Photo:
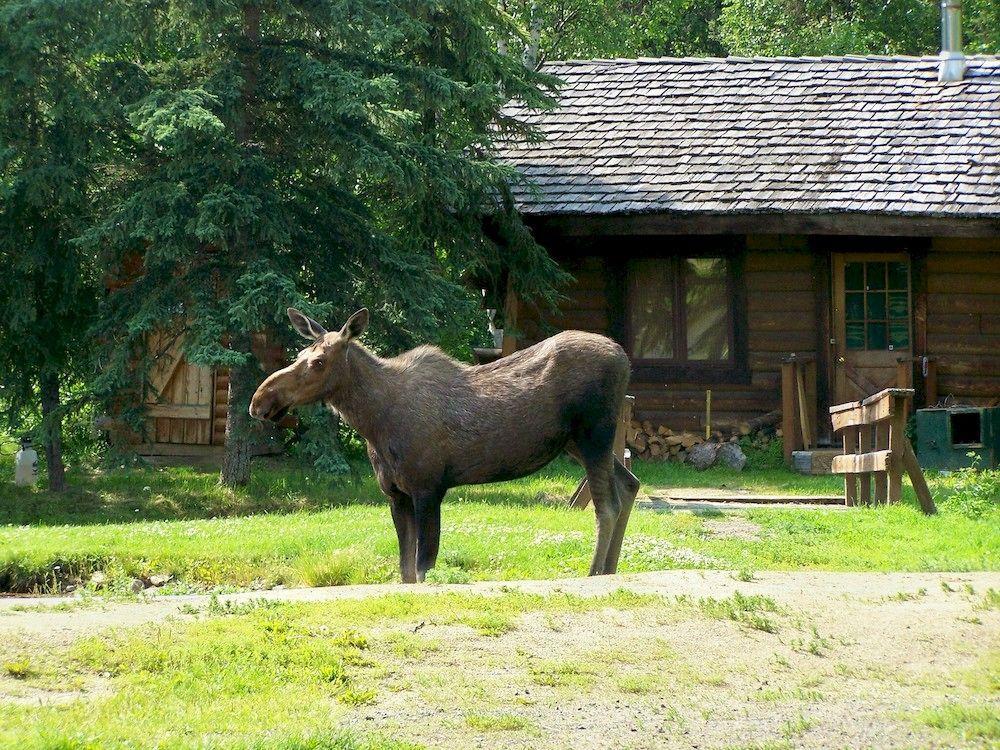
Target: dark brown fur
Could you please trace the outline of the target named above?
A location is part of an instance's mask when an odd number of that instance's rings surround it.
[[[320,400],[335,410],[367,440],[369,456],[383,492],[389,497],[399,542],[402,580],[419,581],[436,562],[440,533],[440,504],[448,488],[523,477],[541,468],[565,450],[582,462],[587,472],[597,516],[598,539],[590,574],[615,573],[625,528],[639,484],[635,477],[613,456],[612,443],[628,380],[629,362],[621,346],[603,336],[576,331],[565,332],[488,365],[470,367],[451,358],[435,347],[423,346],[391,359],[380,359],[355,340],[367,323],[367,310],[357,312],[339,333],[327,333],[318,323],[290,309],[291,320],[302,334],[316,339],[293,364],[264,380],[251,402],[251,414],[259,418],[280,418],[291,407]]]

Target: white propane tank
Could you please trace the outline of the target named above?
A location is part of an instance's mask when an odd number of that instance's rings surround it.
[[[32,486],[36,484],[38,477],[38,454],[32,447],[30,439],[26,437],[21,439],[21,445],[20,449],[15,456],[15,484],[18,486]]]

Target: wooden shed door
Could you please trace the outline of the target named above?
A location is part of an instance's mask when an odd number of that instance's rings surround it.
[[[214,382],[212,369],[188,363],[181,353],[178,341],[162,356],[151,374],[151,383],[156,392],[147,406],[147,439],[157,443],[170,443],[192,445],[210,445],[212,437]]]
[[[909,257],[904,253],[854,254],[839,253],[833,255],[833,311],[835,362],[835,397],[838,403],[859,399],[895,384],[897,357],[910,357],[912,345],[912,314],[911,273]]]

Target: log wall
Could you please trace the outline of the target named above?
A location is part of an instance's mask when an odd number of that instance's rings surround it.
[[[629,391],[636,396],[635,418],[666,426],[676,431],[704,431],[706,388],[712,388],[712,426],[724,430],[780,407],[780,361],[792,352],[814,354],[817,340],[813,262],[804,237],[760,236],[747,238],[743,277],[746,287],[745,323],[748,343],[748,378],[733,383],[671,382],[645,382],[633,380]],[[556,316],[523,309],[518,321],[522,334],[519,344],[523,348],[555,330],[575,329],[615,336],[615,325],[608,285],[614,282],[608,260],[585,247],[582,256],[550,245],[550,249],[576,281],[564,290],[565,298]]]
[[[936,358],[938,374],[938,393],[940,398],[951,396],[958,402],[979,405],[1000,405],[1000,238],[940,238],[932,241],[926,260],[927,353]]]

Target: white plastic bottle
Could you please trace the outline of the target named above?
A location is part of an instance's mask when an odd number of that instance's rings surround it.
[[[38,477],[38,454],[32,447],[30,439],[26,437],[21,439],[21,445],[20,449],[15,456],[15,484],[18,486],[32,486],[36,484]]]

